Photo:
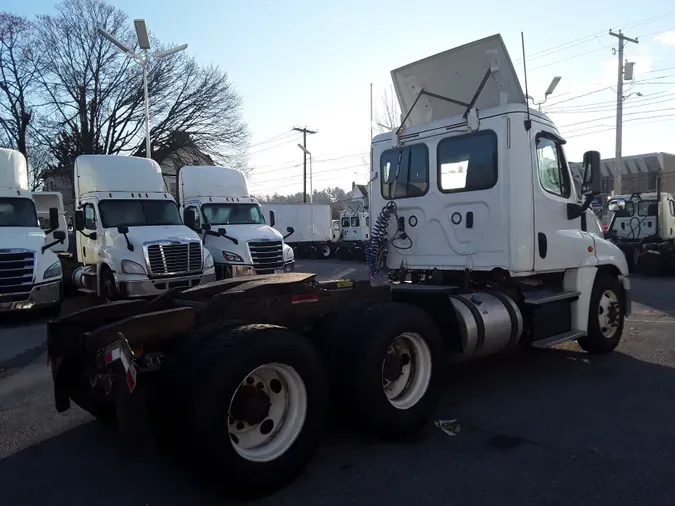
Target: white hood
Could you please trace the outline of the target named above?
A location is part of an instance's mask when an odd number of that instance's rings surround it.
[[[205,246],[211,253],[218,264],[224,262],[222,252],[227,251],[235,254],[241,256],[245,263],[250,265],[252,261],[247,243],[250,241],[262,240],[283,241],[281,233],[267,225],[241,224],[243,225],[230,225],[224,226],[212,225],[212,230],[216,231],[220,228],[225,228],[228,236],[238,240],[238,244],[235,245],[232,241],[224,237],[218,237],[207,235],[205,237]]]
[[[130,242],[135,246],[141,246],[146,242],[165,240],[193,241],[200,239],[198,235],[187,227],[183,225],[173,225],[169,226],[157,226],[129,227],[128,237]],[[118,238],[126,245],[123,235],[118,233],[116,228],[111,228],[106,231],[106,237]]]
[[[35,251],[38,256],[41,254],[41,249],[45,244],[45,234],[40,228],[24,227],[2,227],[0,230],[0,249],[13,248]]]

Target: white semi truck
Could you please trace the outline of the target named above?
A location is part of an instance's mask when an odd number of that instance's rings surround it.
[[[80,291],[105,297],[109,300],[156,296],[172,288],[195,286],[215,280],[214,258],[202,245],[202,241],[196,233],[184,225],[174,198],[167,192],[159,165],[152,160],[129,156],[107,155],[81,155],[75,160],[74,175],[76,207],[74,222],[76,233],[77,261],[79,265],[72,274],[73,283]]]
[[[659,257],[658,267],[665,272],[673,272],[675,268],[675,199],[672,194],[660,191],[660,181],[658,181],[658,187],[656,192],[635,193],[628,195],[617,195],[608,200],[607,205],[608,210],[612,215],[608,228],[607,237],[619,247],[625,254],[630,268],[635,269],[643,253],[652,253]]]
[[[215,262],[217,279],[263,274],[290,272],[294,270],[294,254],[292,248],[284,243],[284,238],[280,232],[266,224],[262,209],[256,199],[250,196],[244,174],[237,169],[213,166],[186,166],[179,169],[178,186],[179,199],[186,225],[203,235],[203,243],[212,255]],[[287,236],[293,234],[293,229],[289,228],[285,231]]]
[[[415,434],[431,422],[444,388],[449,352],[468,359],[524,347],[546,348],[572,340],[589,353],[606,354],[618,347],[631,306],[631,289],[626,260],[619,248],[588,228],[588,209],[594,195],[600,191],[600,154],[594,150],[584,153],[583,202],[578,201],[565,155],[563,138],[547,115],[530,110],[501,36],[495,35],[408,65],[391,72],[404,119],[400,130],[373,138],[370,203],[372,234],[367,258],[371,281],[318,281],[314,274],[293,273],[224,280],[160,297],[142,307],[134,304],[94,307],[49,324],[48,339],[58,411],[65,411],[73,400],[101,419],[119,420],[124,441],[132,441],[130,427],[144,427],[143,410],[148,409],[166,443],[180,445],[203,476],[212,480],[224,494],[238,497],[268,494],[294,481],[317,452],[331,396],[354,427],[391,441]],[[131,386],[121,379],[131,375],[136,379]],[[161,368],[149,368],[161,356]]]
[[[363,259],[370,239],[370,213],[364,209],[361,204],[353,208],[350,206],[345,210],[340,212],[341,238],[336,250],[336,255],[343,259],[350,259],[354,258]]]
[[[60,262],[52,248],[58,247],[66,238],[66,234],[60,230],[58,208],[48,208],[45,227],[41,228],[32,194],[28,185],[28,166],[23,154],[15,150],[0,148],[0,312],[36,309],[55,316],[59,313],[62,299],[62,271]]]
[[[287,230],[289,226],[295,230],[288,237],[287,244],[293,248],[299,258],[327,259],[333,255],[335,244],[332,215],[330,204],[287,204],[265,203],[263,209],[270,225],[280,231]]]

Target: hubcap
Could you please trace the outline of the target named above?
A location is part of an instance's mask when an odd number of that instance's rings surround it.
[[[328,246],[324,246],[322,249],[322,254],[325,258],[326,257],[330,255],[330,249]]]
[[[432,362],[430,349],[426,342],[418,333],[403,333],[396,338],[389,347],[382,365],[382,384],[386,397],[395,408],[403,410],[413,407],[424,397],[430,383]]]
[[[615,336],[618,330],[620,319],[620,305],[617,295],[611,290],[607,290],[601,295],[598,311],[598,316],[599,326],[603,336],[609,339]]]
[[[245,459],[256,462],[263,462],[277,459],[287,451],[295,441],[303,428],[307,410],[307,394],[305,384],[296,370],[286,364],[272,363],[257,368],[247,375],[235,392],[230,402],[227,421],[230,440],[236,452]]]

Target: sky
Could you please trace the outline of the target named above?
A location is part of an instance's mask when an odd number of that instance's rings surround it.
[[[585,150],[599,150],[603,158],[614,158],[617,57],[612,53],[618,41],[607,32],[622,29],[626,36],[640,39],[638,44],[627,43],[624,57],[635,64],[633,81],[624,84],[623,156],[660,151],[675,153],[675,6],[661,0],[615,0],[612,4],[575,0],[560,4],[525,1],[507,3],[485,0],[478,7],[471,2],[378,0],[337,2],[301,0],[112,0],[132,18],[145,18],[150,31],[165,43],[188,44],[187,51],[204,64],[215,64],[225,69],[244,101],[244,116],[252,134],[249,184],[253,194],[290,194],[302,191],[302,135],[291,128],[304,127],[318,132],[307,136],[307,148],[312,154],[313,190],[337,186],[348,190],[353,182],[367,183],[371,134],[370,111],[370,86],[372,82],[375,124],[382,109],[382,94],[391,87],[391,70],[428,56],[500,32],[524,87],[520,33],[525,32],[529,93],[539,102],[554,75],[563,78],[543,106],[568,141],[566,148],[569,161],[580,161]],[[28,15],[53,12],[52,0],[3,0],[2,10]]]

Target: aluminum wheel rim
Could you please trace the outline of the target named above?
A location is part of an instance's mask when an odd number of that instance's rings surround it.
[[[278,363],[271,363],[260,366],[247,375],[237,389],[230,400],[227,423],[230,441],[234,449],[241,457],[254,462],[265,462],[277,459],[288,451],[302,431],[306,417],[308,403],[306,387],[300,375],[293,367]],[[233,411],[233,403],[237,394],[245,386],[254,386],[268,396],[270,404],[268,412],[263,421],[253,424],[235,418]]]
[[[330,255],[330,247],[328,246],[323,246],[321,250],[321,252],[322,256],[327,257]]]
[[[598,317],[599,327],[601,332],[605,338],[610,339],[615,336],[619,328],[618,319],[618,313],[620,309],[619,301],[617,295],[611,290],[606,290],[601,296],[598,311]]]
[[[409,409],[417,404],[425,395],[430,382],[432,365],[430,348],[422,336],[416,333],[406,332],[396,337],[388,349],[382,365],[382,385],[386,396],[390,404],[394,407],[401,410]],[[399,377],[393,380],[385,380],[385,365],[390,356],[397,353],[403,358],[407,356],[408,360],[403,360]]]

